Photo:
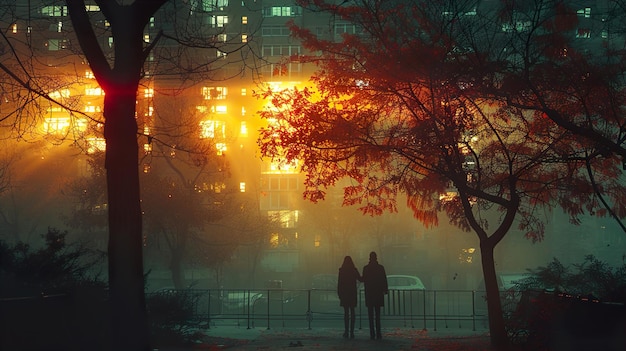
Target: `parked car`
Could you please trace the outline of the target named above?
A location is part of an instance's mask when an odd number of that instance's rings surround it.
[[[387,275],[387,279],[389,291],[385,304],[385,313],[396,315],[409,315],[416,316],[423,315],[427,296],[425,286],[419,277],[410,275]]]
[[[242,290],[238,291],[225,292],[221,297],[222,301],[222,305],[225,311],[232,313],[248,313],[248,305],[251,309],[263,296],[263,293],[251,291]]]
[[[387,278],[388,286],[390,290],[424,290],[426,289],[423,283],[420,278],[416,276],[406,275],[388,275]]]

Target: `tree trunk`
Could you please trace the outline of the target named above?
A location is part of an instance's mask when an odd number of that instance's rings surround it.
[[[138,163],[137,125],[134,117],[136,96],[136,87],[116,86],[107,90],[104,103],[106,121],[104,134],[106,142],[106,157],[105,166],[107,170],[109,230],[109,242],[108,251],[111,316],[111,349],[116,351],[125,350],[150,350],[143,280],[142,237],[142,220],[140,203]]]
[[[509,342],[505,327],[496,273],[495,269],[494,250],[495,246],[488,240],[481,240],[480,244],[481,252],[481,260],[487,300],[489,327],[491,338],[491,344],[494,350],[504,351],[509,349]]]

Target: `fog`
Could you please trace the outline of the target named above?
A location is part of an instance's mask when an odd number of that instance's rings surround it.
[[[182,264],[183,285],[198,288],[264,288],[281,286],[286,289],[311,289],[314,276],[322,274],[335,275],[345,255],[351,255],[360,271],[366,263],[369,251],[376,251],[388,274],[417,275],[428,289],[477,289],[482,277],[478,240],[473,232],[465,232],[448,224],[444,215],[440,216],[438,227],[426,228],[415,219],[399,198],[399,212],[374,217],[363,215],[355,208],[341,206],[341,189],[331,189],[325,201],[315,204],[302,200],[300,194],[292,194],[297,204],[297,218],[293,218],[288,226],[279,228],[263,227],[257,222],[255,238],[234,235],[243,231],[232,226],[206,224],[202,245],[190,242],[188,249],[217,247],[216,251],[205,252],[205,256],[212,256],[216,259],[197,259],[203,255],[183,254]],[[10,242],[23,241],[34,247],[42,245],[41,235],[50,227],[68,231],[68,242],[78,242],[106,252],[106,228],[95,225],[81,228],[70,226],[70,219],[82,201],[76,196],[76,183],[82,177],[91,177],[87,164],[89,156],[71,145],[43,142],[6,144],[2,162],[7,165],[3,190],[0,196],[0,230],[3,240]],[[517,230],[512,230],[496,248],[496,269],[502,273],[516,273],[545,265],[555,257],[565,264],[581,263],[586,255],[593,255],[613,266],[623,264],[626,251],[626,235],[611,218],[586,217],[579,226],[570,224],[566,215],[556,210],[545,213],[546,233],[543,242],[533,243]],[[150,272],[146,287],[150,291],[173,286],[171,267],[171,254],[157,232],[150,232],[150,226],[144,225],[148,242],[145,248],[145,269]],[[227,244],[215,238],[235,237],[242,242],[227,243],[233,250],[221,250]],[[105,223],[105,211],[100,211],[101,222]],[[156,202],[153,207],[167,206]],[[233,166],[234,177],[240,177]],[[224,224],[223,218],[213,222]],[[162,213],[173,213],[170,208]],[[214,252],[226,253],[220,256]]]

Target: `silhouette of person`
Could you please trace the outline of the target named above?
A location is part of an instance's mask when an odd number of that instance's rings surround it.
[[[345,256],[342,265],[339,269],[338,278],[337,291],[340,303],[344,310],[344,322],[345,330],[343,336],[345,338],[354,338],[355,317],[355,308],[357,304],[357,282],[362,280],[361,276],[359,273],[350,256]]]
[[[369,262],[363,269],[362,281],[364,282],[365,296],[365,301],[368,311],[369,326],[371,339],[382,339],[381,331],[380,312],[382,306],[384,306],[384,295],[388,294],[388,286],[386,274],[384,267],[378,263],[376,253],[372,251],[369,256]]]

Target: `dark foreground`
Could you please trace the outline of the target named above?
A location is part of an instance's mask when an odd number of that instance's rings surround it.
[[[415,329],[393,329],[384,331],[382,340],[370,340],[368,331],[360,330],[355,333],[355,339],[344,339],[338,329],[317,329],[313,330],[301,329],[260,330],[230,327],[215,327],[209,331],[205,341],[185,350],[222,350],[222,349],[243,351],[262,350],[292,350],[296,351],[321,350],[396,351],[408,350],[413,351],[478,351],[491,350],[489,346],[489,337],[485,331],[480,332],[463,329],[448,329],[437,331],[427,331]],[[159,351],[182,351],[186,349],[159,349]]]

